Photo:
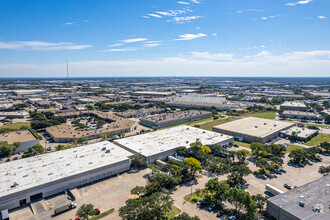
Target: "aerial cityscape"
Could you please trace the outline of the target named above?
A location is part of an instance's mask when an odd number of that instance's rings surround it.
[[[285,0],[275,1],[253,0],[165,0],[127,0],[123,1],[89,0],[1,0],[0,5],[0,146],[0,220],[108,220],[258,220],[330,220],[330,61],[329,20],[330,2],[326,0]]]

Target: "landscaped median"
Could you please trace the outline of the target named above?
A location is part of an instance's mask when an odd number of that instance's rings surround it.
[[[194,193],[186,195],[186,196],[183,198],[187,201],[193,204],[196,204],[198,201],[203,199],[207,194],[206,190],[202,190],[198,189],[200,190],[196,190]]]
[[[110,209],[104,212],[101,212],[100,214],[93,217],[88,220],[95,220],[100,219],[113,213],[114,212],[114,208],[113,208],[111,209]]]
[[[305,149],[305,147],[298,145],[290,144],[287,148],[286,146],[286,150],[285,153],[289,153],[294,150],[301,149]]]
[[[168,219],[172,219],[182,212],[180,209],[173,205],[172,204],[171,209],[166,215],[166,216]]]

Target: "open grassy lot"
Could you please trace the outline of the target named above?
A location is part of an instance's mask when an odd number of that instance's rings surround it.
[[[243,142],[238,141],[234,141],[234,144],[236,144],[240,146],[250,148],[250,146],[251,144]]]
[[[290,145],[286,148],[286,149],[285,153],[289,153],[293,150],[299,149],[303,149],[305,148],[299,145],[296,145],[292,144]]]
[[[172,205],[171,209],[166,215],[166,216],[168,219],[172,219],[176,216],[181,213],[181,210],[175,206],[173,205]]]
[[[0,129],[7,128],[11,130],[19,130],[22,126],[26,126],[30,128],[30,122],[16,122],[11,124],[0,126]]]
[[[183,125],[190,125],[199,123],[207,121],[209,121],[213,120],[213,117],[211,117],[209,118],[203,119],[195,121],[185,123],[179,124],[172,126],[161,128],[164,129],[165,129],[178,126]]]
[[[313,124],[310,123],[306,125],[311,125],[319,127],[326,127],[330,128],[330,126],[328,125],[317,124]]]
[[[324,134],[320,133],[309,141],[304,144],[310,146],[315,146],[320,144],[321,143],[326,142],[330,142],[330,134]]]
[[[240,119],[241,118],[229,117],[228,118],[220,119],[208,122],[205,123],[200,125],[200,128],[203,129],[212,131],[212,127],[218,125],[230,122],[236,120]]]
[[[275,119],[276,113],[277,112],[271,111],[267,112],[263,112],[253,113],[248,113],[242,114],[242,116],[249,117],[265,118],[266,119]]]

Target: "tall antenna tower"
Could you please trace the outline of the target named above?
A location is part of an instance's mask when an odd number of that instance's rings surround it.
[[[67,79],[69,79],[69,72],[68,61],[66,62],[67,74]]]

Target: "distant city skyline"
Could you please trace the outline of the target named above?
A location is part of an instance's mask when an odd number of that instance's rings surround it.
[[[68,60],[70,77],[138,77],[146,76],[169,77],[175,76],[256,77],[330,77],[330,0],[279,0],[275,1],[255,0],[165,0],[127,0],[123,1],[91,0],[2,0],[0,4],[0,77],[67,77],[67,62]]]

